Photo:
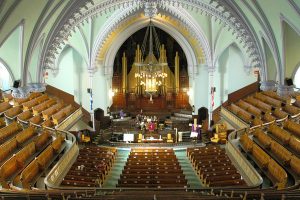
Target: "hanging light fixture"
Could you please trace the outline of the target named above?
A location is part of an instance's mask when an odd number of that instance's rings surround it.
[[[163,67],[167,65],[166,59],[160,59],[160,53],[161,48],[159,38],[156,32],[155,27],[152,21],[152,17],[156,16],[157,10],[155,2],[147,1],[145,4],[145,16],[149,17],[149,24],[148,24],[142,46],[141,45],[142,58],[139,63],[138,61],[133,64],[138,67],[138,72],[135,73],[135,77],[137,80],[137,84],[144,87],[144,91],[150,95],[150,101],[152,101],[152,95],[157,92],[159,87],[164,85],[164,80],[167,76],[167,72],[166,74]],[[148,48],[148,53],[147,51]]]

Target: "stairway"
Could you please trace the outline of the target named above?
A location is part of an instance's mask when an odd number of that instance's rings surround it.
[[[186,149],[181,149],[183,150],[175,150],[175,154],[181,167],[190,187],[191,188],[197,188],[197,189],[201,188],[205,188],[202,183],[200,179],[197,174],[193,168],[192,163],[191,165],[190,161],[186,155]]]
[[[130,149],[118,149],[117,155],[114,163],[113,164],[112,168],[109,172],[102,186],[102,188],[116,188],[116,184],[118,183],[118,179],[120,178],[120,174],[122,174],[122,170],[123,170],[130,152]]]

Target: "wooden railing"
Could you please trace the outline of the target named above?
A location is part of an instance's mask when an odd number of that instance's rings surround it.
[[[223,107],[221,107],[221,113],[220,111],[221,117],[226,118],[227,121],[237,129],[241,129],[248,128],[251,126],[245,122],[234,114],[225,108]]]
[[[246,159],[232,142],[233,141],[229,140],[226,144],[226,146],[225,148],[227,153],[231,160],[234,164],[239,170],[242,176],[248,185],[249,186],[257,187],[263,183],[263,179],[262,178],[253,167]],[[230,134],[236,135],[239,133],[232,133]],[[233,136],[234,138],[237,136]]]
[[[82,117],[83,113],[81,108],[78,109],[69,116],[58,125],[55,128],[58,130],[62,130],[60,131],[66,130],[75,122]]]
[[[63,178],[76,160],[79,153],[79,148],[77,144],[76,145],[76,140],[75,136],[67,132],[63,132],[66,134],[67,138],[68,141],[72,141],[71,147],[69,149],[60,159],[48,174],[44,180],[44,182],[48,189],[53,189],[58,188]]]

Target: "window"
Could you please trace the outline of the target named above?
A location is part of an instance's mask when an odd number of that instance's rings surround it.
[[[12,84],[12,79],[10,74],[7,69],[4,65],[4,64],[0,62],[0,89],[4,91],[10,89]]]
[[[296,72],[294,77],[294,81],[293,82],[296,87],[296,88],[300,88],[300,68],[299,66]]]

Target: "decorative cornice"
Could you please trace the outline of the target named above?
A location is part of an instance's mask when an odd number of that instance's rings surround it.
[[[117,9],[123,10],[131,7],[131,13],[127,13],[127,16],[137,11],[138,9],[143,7],[147,1],[139,0],[105,0],[95,6],[91,0],[75,0],[69,7],[61,17],[61,21],[55,22],[56,26],[52,29],[46,42],[46,46],[41,64],[42,66],[46,66],[53,62],[57,53],[57,49],[61,44],[65,44],[64,40],[67,40],[70,34],[71,30],[73,30],[87,19],[106,12],[111,12]],[[195,10],[201,14],[213,16],[227,27],[236,35],[236,38],[240,40],[248,50],[247,51],[249,56],[252,60],[252,64],[255,66],[262,66],[262,60],[257,42],[245,22],[227,5],[227,1],[219,0],[212,0],[208,3],[194,0],[155,0],[158,7],[163,10],[169,10],[171,6],[180,9]],[[188,20],[181,16],[180,21],[185,23],[189,23]],[[106,29],[104,34],[110,33]],[[122,17],[118,19],[122,21]]]

